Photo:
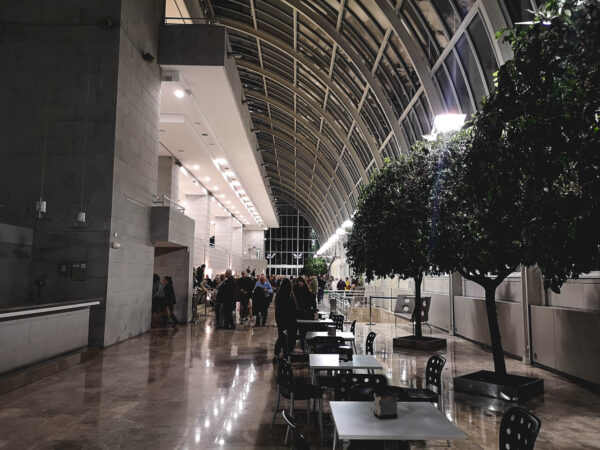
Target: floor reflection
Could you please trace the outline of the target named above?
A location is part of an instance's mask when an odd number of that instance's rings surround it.
[[[274,325],[256,329],[250,324],[240,324],[236,331],[215,330],[205,318],[196,324],[183,327],[178,331],[154,331],[106,349],[101,356],[0,397],[0,449],[63,448],[189,449],[196,448],[283,448],[285,429],[282,419],[278,418],[273,433],[269,431],[276,393],[275,370],[271,360],[276,334]],[[537,449],[598,449],[600,424],[600,396],[558,376],[513,360],[507,360],[509,372],[544,377],[547,394],[526,404],[543,421]],[[444,414],[468,434],[467,441],[452,443],[454,449],[496,449],[498,429],[502,412],[512,405],[501,401],[455,393],[451,381],[455,375],[492,367],[491,354],[468,342],[450,337],[443,355],[448,359],[444,371]],[[375,350],[392,385],[416,387],[422,384],[428,354],[416,351],[394,351],[392,337],[409,333],[409,328],[399,322],[396,328],[393,323],[371,326],[357,324],[357,345],[359,353],[364,352],[364,342],[369,331],[376,331]],[[314,448],[331,448],[333,425],[330,415],[325,416],[325,442],[319,442],[316,413],[309,438]],[[446,442],[413,442],[413,448],[447,448]],[[305,430],[305,416],[298,414],[299,426]],[[308,371],[298,371],[297,376],[308,376]]]

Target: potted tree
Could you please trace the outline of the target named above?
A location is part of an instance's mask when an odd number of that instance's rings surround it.
[[[538,13],[536,19],[527,29],[510,31],[507,36],[514,50],[514,58],[498,70],[496,89],[475,116],[470,130],[459,133],[439,155],[438,188],[436,192],[436,223],[433,236],[436,243],[432,258],[436,264],[452,268],[484,288],[486,308],[495,372],[482,371],[455,378],[455,389],[502,398],[524,400],[543,392],[543,381],[507,374],[496,310],[495,291],[508,275],[522,265],[539,265],[547,287],[558,291],[565,280],[600,266],[598,237],[600,181],[600,134],[597,115],[600,108],[600,14],[597,1],[567,1],[550,3]]]
[[[304,274],[309,276],[316,275],[318,276],[326,274],[328,271],[328,265],[324,258],[320,257],[314,257],[312,258],[308,258],[305,263],[303,270]]]
[[[421,324],[421,287],[424,274],[434,274],[438,272],[436,267],[431,264],[430,255],[432,217],[430,213],[434,172],[430,167],[431,159],[423,143],[417,143],[409,155],[403,155],[397,160],[387,160],[379,173],[374,174],[369,184],[363,189],[359,198],[357,210],[345,245],[346,255],[350,266],[358,273],[364,273],[367,280],[372,280],[376,277],[399,277],[403,279],[413,279],[415,284],[415,307],[413,313],[415,324],[415,334],[411,336],[394,338],[394,346],[401,346],[426,349],[443,347],[447,344],[445,339],[423,336]]]

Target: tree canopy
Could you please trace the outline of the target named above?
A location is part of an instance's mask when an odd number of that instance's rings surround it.
[[[328,273],[328,267],[327,263],[324,258],[320,257],[314,258],[308,258],[305,262],[304,269],[304,274],[309,276],[316,275],[322,275]]]

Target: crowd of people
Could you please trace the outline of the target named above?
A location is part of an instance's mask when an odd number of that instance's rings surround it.
[[[239,324],[255,320],[255,327],[266,327],[270,306],[275,300],[275,320],[278,330],[278,338],[275,347],[275,355],[279,355],[285,347],[284,330],[290,336],[297,336],[297,320],[313,318],[326,290],[353,290],[360,282],[355,278],[342,278],[336,279],[322,275],[287,277],[283,275],[272,275],[268,276],[263,273],[257,276],[255,270],[247,269],[237,276],[229,269],[211,279],[205,272],[206,267],[204,264],[194,270],[193,276],[196,300],[193,305],[193,310],[197,308],[199,298],[212,304],[215,314],[214,326],[218,329],[236,329],[236,314],[239,314]],[[153,285],[153,321],[157,326],[166,327],[171,323],[175,329],[180,322],[173,311],[176,301],[172,278],[168,275],[162,279],[155,273]],[[296,340],[290,339],[288,351],[292,350]]]

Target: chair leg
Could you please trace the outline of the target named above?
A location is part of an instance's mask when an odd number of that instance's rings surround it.
[[[294,395],[292,394],[290,394],[290,416],[293,420],[294,401]],[[290,429],[289,425],[288,425],[286,430],[286,434],[285,438],[284,445],[287,446]]]
[[[322,397],[320,398],[319,399],[319,418],[320,436],[321,440],[323,440],[323,427],[322,408],[322,401],[323,401]]]
[[[277,401],[274,413],[271,427],[271,431],[272,431],[276,417],[280,403],[280,398],[279,388],[278,391]]]
[[[310,434],[310,398],[309,399],[308,397],[306,406],[307,422],[307,434]]]

